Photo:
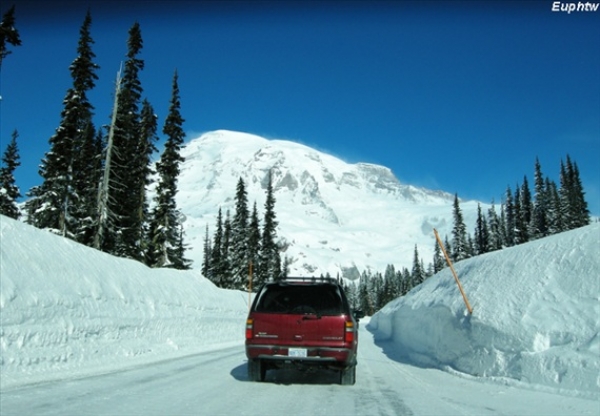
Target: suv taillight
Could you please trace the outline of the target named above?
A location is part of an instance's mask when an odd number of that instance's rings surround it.
[[[354,341],[354,327],[353,322],[349,321],[345,321],[345,327],[344,340],[346,343],[350,343]]]
[[[251,319],[247,319],[246,325],[245,338],[248,339],[252,339],[253,335],[253,319],[249,318]]]

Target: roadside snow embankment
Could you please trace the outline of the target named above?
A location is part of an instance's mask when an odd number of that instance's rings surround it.
[[[470,317],[450,270],[446,268],[404,297],[391,302],[373,316],[368,327],[393,355],[420,365],[437,367],[481,377],[511,379],[597,397],[600,385],[600,224],[596,223],[583,228],[460,262],[455,267],[467,296],[474,310]]]
[[[248,297],[245,293],[218,289],[196,271],[179,271],[168,269],[151,269],[135,261],[116,258],[2,216],[0,223],[0,363],[2,387],[42,380],[109,371],[143,363],[189,354],[221,346],[242,343]]]

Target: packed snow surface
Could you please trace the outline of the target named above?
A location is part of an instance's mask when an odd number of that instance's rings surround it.
[[[1,389],[45,380],[70,379],[230,346],[243,346],[244,324],[248,306],[248,295],[242,292],[218,289],[196,272],[150,269],[136,262],[113,257],[5,217],[1,217],[0,306]],[[462,377],[472,376],[504,383],[516,383],[530,389],[550,391],[597,400],[600,384],[599,316],[600,224],[596,223],[584,228],[457,263],[456,268],[474,312],[469,316],[452,276],[447,269],[432,277],[405,297],[392,302],[372,317],[368,327],[389,358],[413,365],[443,369]]]

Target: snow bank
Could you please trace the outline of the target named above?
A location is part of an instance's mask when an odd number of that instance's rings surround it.
[[[180,271],[164,269],[150,269],[135,261],[116,258],[13,220],[0,216],[0,252],[0,363],[2,387],[54,378],[110,371],[130,366],[192,353],[229,344],[238,345],[242,342],[248,299],[246,293],[218,289],[196,271]]]
[[[597,396],[600,386],[600,224],[596,223],[587,227],[460,262],[455,267],[467,296],[474,310],[470,317],[450,270],[446,269],[431,278],[404,297],[393,301],[372,317],[369,328],[381,342],[394,354],[416,364],[437,367],[481,377],[499,377]]]

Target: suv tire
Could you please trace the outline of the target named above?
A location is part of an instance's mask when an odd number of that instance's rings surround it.
[[[250,381],[264,381],[266,374],[266,368],[264,364],[259,360],[248,360],[248,366],[247,364],[248,373],[248,377]]]
[[[356,365],[354,365],[344,368],[340,371],[340,384],[343,385],[354,385],[356,380]]]

